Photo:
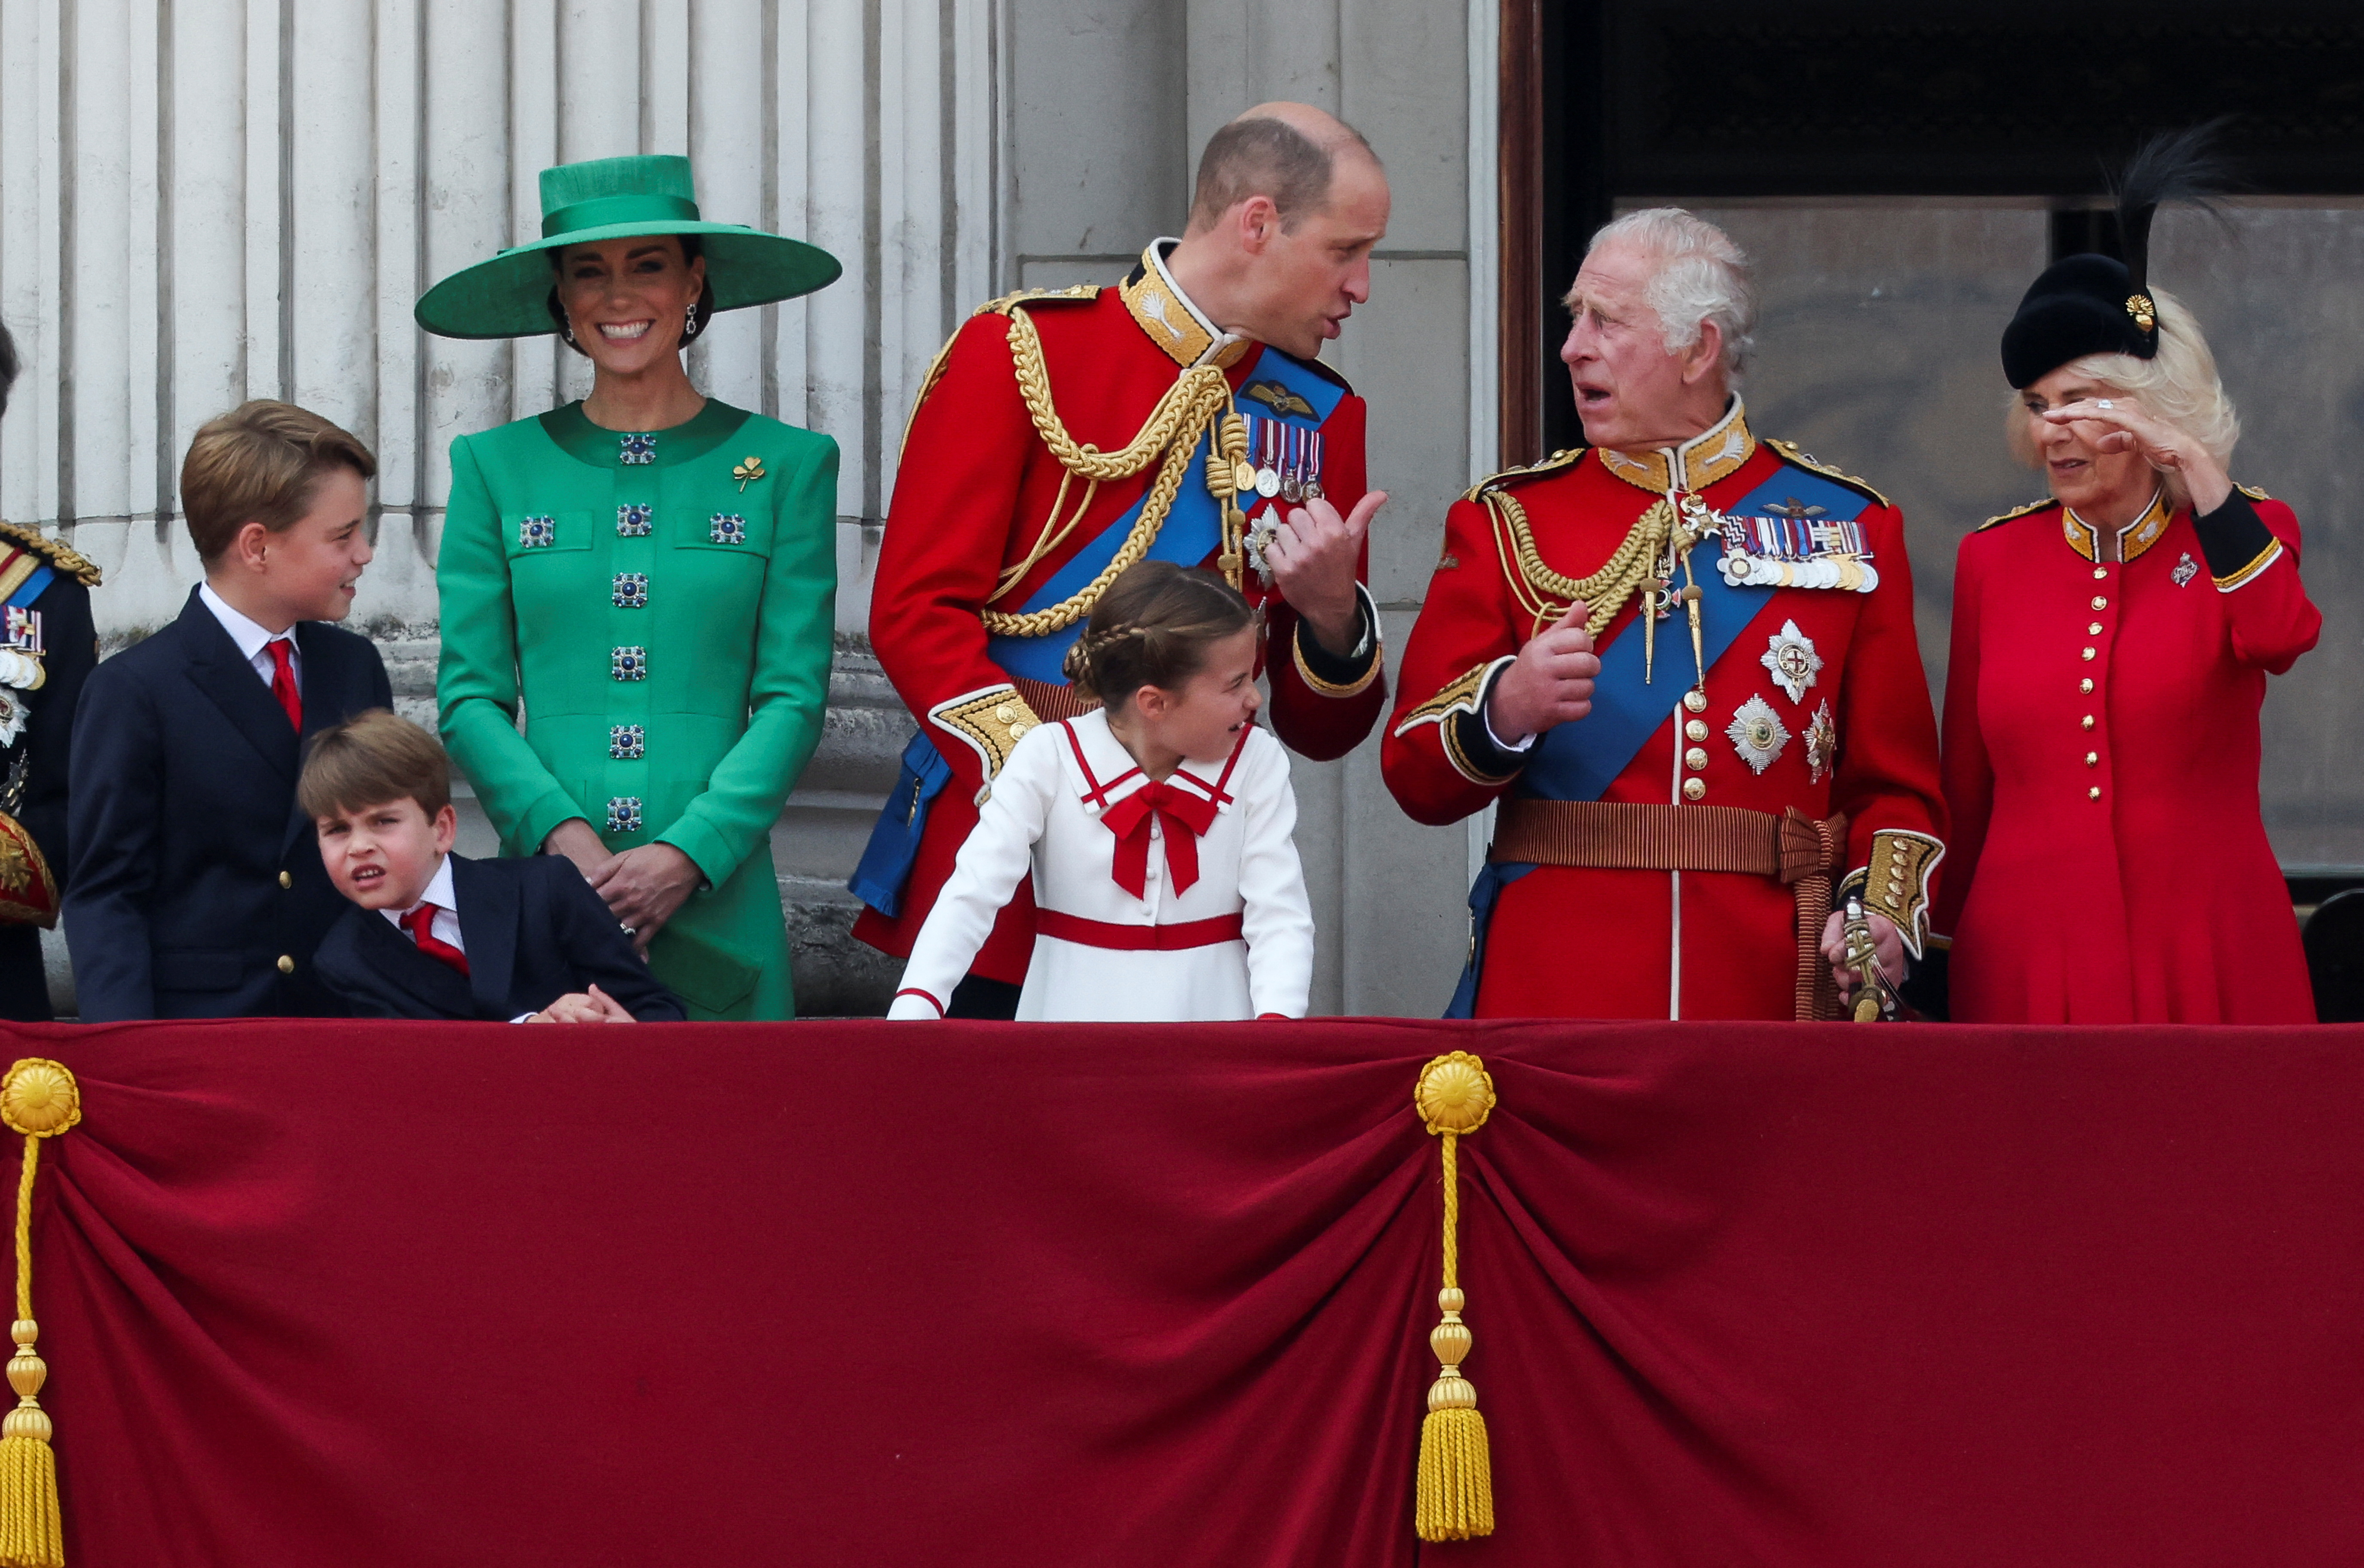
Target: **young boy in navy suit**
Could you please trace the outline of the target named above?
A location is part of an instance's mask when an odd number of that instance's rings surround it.
[[[314,959],[319,980],[361,1016],[526,1022],[680,1021],[686,1014],[677,997],[653,979],[629,936],[572,862],[559,856],[477,861],[452,853],[457,828],[445,751],[426,731],[389,712],[376,710],[330,728],[315,738],[298,785],[298,801],[313,820],[327,875],[351,905],[322,938]]]
[[[341,907],[321,865],[311,821],[295,803],[302,739],[364,709],[390,706],[389,682],[371,641],[329,624],[347,617],[372,550],[364,521],[374,460],[361,440],[317,415],[284,403],[256,401],[206,423],[195,437],[181,473],[181,504],[206,575],[174,622],[98,665],[84,686],[72,729],[64,920],[82,1019],[338,1014],[345,1010],[313,980],[312,949]]]

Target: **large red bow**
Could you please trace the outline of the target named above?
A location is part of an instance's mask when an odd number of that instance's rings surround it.
[[[1197,839],[1212,826],[1218,811],[1212,799],[1159,782],[1151,782],[1105,809],[1100,819],[1117,838],[1111,878],[1137,899],[1144,897],[1152,817],[1161,822],[1173,889],[1179,895],[1199,880]]]

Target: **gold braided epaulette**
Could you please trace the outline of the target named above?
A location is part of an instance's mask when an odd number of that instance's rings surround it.
[[[1463,500],[1474,502],[1489,490],[1498,489],[1564,470],[1579,462],[1589,448],[1578,447],[1556,450],[1533,464],[1513,467],[1491,474],[1464,493]]]
[[[2253,502],[2268,501],[2273,498],[2261,488],[2245,484],[2236,484],[2234,487]]]
[[[2018,518],[2050,508],[2057,504],[2054,498],[2048,497],[2025,504],[1989,518],[1971,531],[1981,531]]]
[[[102,584],[102,573],[97,566],[65,543],[43,535],[36,528],[27,525],[0,522],[0,539],[17,544],[47,560],[58,570],[72,577],[85,586],[95,588]]]
[[[1095,284],[1076,284],[1058,289],[1023,289],[988,301],[978,306],[972,315],[978,316],[989,313],[1007,315],[1014,306],[1076,301],[1087,302],[1096,299],[1103,286]]]
[[[1790,462],[1855,490],[1885,508],[1893,506],[1889,498],[1865,480],[1826,464],[1801,451],[1794,441],[1767,438],[1762,442]]]

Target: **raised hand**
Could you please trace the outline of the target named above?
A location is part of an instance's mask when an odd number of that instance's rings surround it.
[[[1585,602],[1578,601],[1552,626],[1526,642],[1514,662],[1493,684],[1487,717],[1495,736],[1511,745],[1565,723],[1583,718],[1589,713],[1595,680],[1600,668],[1586,623],[1590,613]]]
[[[1355,591],[1364,543],[1372,518],[1388,499],[1385,491],[1368,491],[1344,517],[1327,499],[1318,497],[1289,510],[1266,548],[1265,556],[1277,591],[1307,624],[1323,648],[1344,658],[1354,651],[1359,620]]]
[[[2181,473],[2195,512],[2203,515],[2216,510],[2228,498],[2232,486],[2225,467],[2188,434],[2147,413],[2135,399],[2121,395],[2104,398],[2084,398],[2044,412],[2040,417],[2053,424],[2086,423],[2102,428],[2098,439],[2088,434],[2096,450],[2107,452],[2135,450],[2152,468]]]

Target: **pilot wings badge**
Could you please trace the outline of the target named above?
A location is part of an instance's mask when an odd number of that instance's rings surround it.
[[[1243,389],[1241,395],[1267,406],[1279,416],[1299,415],[1308,418],[1314,417],[1316,411],[1310,402],[1277,381],[1266,380],[1253,383]]]

